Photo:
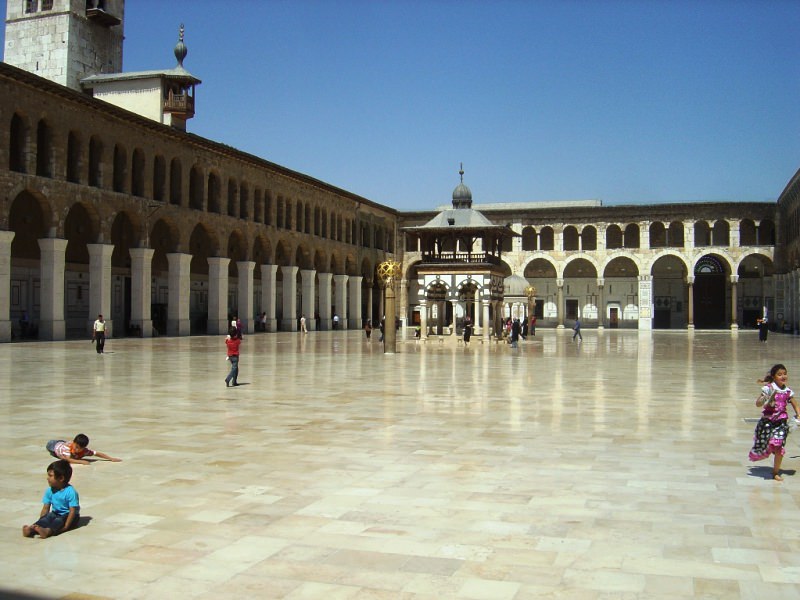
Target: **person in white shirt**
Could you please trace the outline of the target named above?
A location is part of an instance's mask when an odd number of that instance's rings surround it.
[[[107,333],[107,325],[102,314],[98,314],[98,319],[94,322],[93,329],[92,340],[96,342],[96,350],[98,354],[103,354],[106,335]]]

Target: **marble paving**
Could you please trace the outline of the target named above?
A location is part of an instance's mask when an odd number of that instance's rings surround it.
[[[109,340],[106,355],[97,355],[88,341],[0,344],[0,429],[4,455],[0,505],[0,597],[90,599],[224,598],[477,600],[574,599],[800,599],[800,431],[788,439],[784,483],[770,480],[770,463],[748,463],[759,379],[775,361],[787,363],[790,380],[800,389],[799,337],[774,334],[762,345],[754,332],[584,331],[584,342],[573,343],[569,331],[540,330],[516,350],[504,345],[399,342],[397,354],[387,355],[359,331],[259,334],[244,338],[239,388],[226,388],[223,337]],[[124,460],[75,467],[73,482],[81,496],[82,526],[52,539],[23,539],[20,527],[38,517],[50,457],[43,447],[48,439],[88,434],[92,447]]]

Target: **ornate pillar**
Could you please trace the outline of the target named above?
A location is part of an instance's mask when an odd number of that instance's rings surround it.
[[[556,280],[557,286],[557,329],[564,329],[564,317],[565,309],[563,289],[564,287],[564,281],[561,277]]]
[[[268,264],[261,266],[261,277],[262,309],[266,315],[266,330],[270,332],[277,332],[276,311],[277,288],[276,283],[277,265]]]
[[[483,339],[487,344],[490,340],[491,333],[491,329],[489,326],[490,313],[489,309],[490,307],[490,303],[489,299],[482,299],[482,320],[483,326],[482,335]]]
[[[424,340],[428,338],[427,311],[427,299],[424,297],[420,299],[419,312],[420,310],[420,339]]]
[[[332,330],[332,316],[331,312],[332,296],[332,283],[333,273],[320,273],[317,275],[319,282],[319,303],[320,325],[322,330]]]
[[[255,261],[237,261],[238,283],[237,288],[239,317],[242,321],[244,331],[250,334],[255,333],[254,310],[254,275]]]
[[[334,301],[334,311],[339,317],[339,325],[342,330],[347,330],[349,327],[348,323],[349,323],[347,307],[347,287],[349,276],[347,275],[334,275],[333,278],[335,284]]]
[[[228,313],[228,271],[230,259],[223,257],[208,257],[209,270],[208,275],[209,290],[208,297],[207,334],[227,334],[230,324]],[[237,317],[238,313],[232,316]]]
[[[638,295],[639,313],[638,328],[641,330],[652,330],[652,280],[650,275],[640,275],[638,278]]]
[[[64,301],[65,255],[68,240],[55,238],[38,239],[40,250],[40,309],[39,340],[65,340]]]
[[[378,276],[383,283],[383,287],[385,296],[385,312],[384,333],[383,337],[384,345],[384,353],[391,354],[396,353],[396,305],[395,284],[401,273],[401,265],[397,262],[390,259],[379,264],[377,271]]]
[[[14,231],[0,231],[0,342],[7,342],[11,340],[12,325],[10,315],[10,286],[11,264],[11,244],[15,235]]]
[[[299,268],[295,266],[281,266],[283,288],[282,292],[283,308],[281,327],[282,331],[297,331],[297,309],[296,276]]]
[[[687,307],[688,321],[687,325],[687,329],[694,329],[694,323],[693,319],[694,315],[694,295],[693,290],[694,276],[687,276],[688,296]]]
[[[350,328],[359,329],[363,326],[364,315],[361,314],[361,304],[362,276],[350,276],[348,281],[349,287],[349,292],[348,296],[349,304],[349,309],[348,316]]]
[[[604,279],[599,277],[597,281],[598,291],[598,329],[600,330],[604,329],[605,324],[606,312],[604,296]]]
[[[173,336],[188,336],[191,330],[189,317],[190,299],[190,268],[192,255],[180,253],[167,253],[169,270],[168,279],[167,334]]]
[[[306,315],[306,326],[309,331],[316,331],[315,286],[315,282],[316,270],[301,270],[302,302],[301,313]]]
[[[400,282],[400,295],[398,315],[399,315],[402,331],[402,338],[407,339],[408,321],[408,281],[404,277]]]
[[[735,330],[739,329],[738,322],[738,305],[737,301],[738,287],[737,283],[738,281],[738,275],[730,275],[731,283],[731,320],[730,329]]]
[[[151,277],[151,268],[154,249],[148,248],[130,248],[131,262],[131,324],[133,328],[138,328],[143,338],[152,337],[152,323],[151,306],[152,302]]]
[[[98,315],[102,314],[106,323],[106,338],[113,337],[115,328],[111,316],[111,259],[114,246],[106,244],[86,244],[90,259],[90,275],[89,308],[87,332],[91,332]],[[120,327],[124,327],[124,323],[120,323]]]

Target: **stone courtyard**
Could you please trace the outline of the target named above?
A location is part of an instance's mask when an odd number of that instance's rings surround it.
[[[0,547],[0,596],[24,598],[351,598],[513,600],[552,598],[587,599],[800,598],[800,433],[789,437],[783,483],[770,480],[770,463],[749,464],[747,457],[756,418],[757,379],[775,362],[786,362],[791,380],[800,388],[797,354],[800,337],[773,334],[761,345],[755,332],[585,331],[583,343],[572,343],[569,330],[540,330],[515,350],[503,345],[398,342],[398,354],[387,355],[359,331],[263,334],[244,337],[239,388],[226,388],[223,337],[111,339],[101,357],[87,341],[0,344],[0,429],[5,450]],[[49,458],[44,446],[48,439],[72,437],[86,432],[93,448],[124,459],[75,467],[73,481],[81,496],[81,527],[52,539],[23,539],[20,528],[38,517]]]

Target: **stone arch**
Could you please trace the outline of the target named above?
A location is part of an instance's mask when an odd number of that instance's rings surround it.
[[[123,193],[127,192],[126,184],[128,177],[127,152],[126,148],[122,144],[118,143],[114,145],[113,158],[112,187],[114,192]]]
[[[522,231],[522,238],[521,242],[523,251],[535,251],[538,249],[536,228],[530,226],[525,226]]]
[[[531,279],[536,278],[540,279],[549,278],[554,279],[558,277],[558,266],[555,260],[548,255],[539,255],[530,260],[524,267],[523,276],[527,279]]]
[[[653,308],[652,325],[653,329],[672,329],[685,328],[688,322],[687,313],[688,289],[687,285],[688,265],[684,259],[679,253],[672,251],[660,252],[650,263],[650,271],[652,286],[652,304]]]
[[[692,267],[692,273],[694,277],[693,292],[693,301],[694,323],[697,328],[704,329],[717,329],[726,328],[730,322],[730,306],[728,294],[729,281],[733,266],[728,257],[721,253],[710,252],[699,255],[694,261]]]
[[[227,216],[234,217],[238,216],[237,209],[239,208],[238,203],[238,185],[234,177],[228,177],[227,194],[227,200],[225,213]]]
[[[15,233],[11,246],[11,253],[12,263],[18,260],[26,259],[38,261],[40,257],[38,239],[46,238],[51,228],[53,213],[49,204],[42,195],[24,189],[15,198],[11,204],[8,219],[8,228]]]
[[[219,175],[216,171],[210,170],[207,177],[207,208],[206,210],[208,213],[221,214],[221,180]]]
[[[157,155],[154,157],[153,168],[153,200],[160,202],[164,202],[167,196],[166,192],[167,172],[166,161],[163,155]]]
[[[316,271],[318,273],[330,272],[330,264],[329,257],[326,256],[321,249],[316,249],[313,260],[313,267]]]
[[[545,251],[553,251],[555,248],[555,236],[553,228],[549,226],[545,226],[541,228],[539,236],[539,244],[540,250]]]
[[[104,171],[103,155],[104,151],[104,144],[101,138],[96,135],[91,135],[89,142],[88,173],[88,185],[94,187],[99,188],[103,187]]]
[[[72,130],[68,132],[67,143],[66,170],[66,178],[68,182],[80,184],[81,180],[82,166],[83,162],[82,157],[82,139],[79,132]]]
[[[264,265],[273,264],[273,253],[271,243],[268,237],[264,235],[258,235],[254,240],[252,252],[252,256],[257,266]],[[256,268],[256,273],[260,275],[260,269]]]
[[[346,274],[345,267],[345,263],[339,252],[335,251],[331,253],[331,272],[337,275],[342,275]]]
[[[758,234],[757,245],[770,245],[774,246],[776,242],[776,234],[774,221],[770,219],[762,219],[758,227]]]
[[[305,243],[301,243],[296,246],[295,252],[294,265],[299,267],[302,270],[313,269],[313,257],[309,245]]]
[[[623,235],[623,244],[626,249],[635,249],[640,248],[640,226],[636,223],[630,223],[625,228]]]
[[[691,265],[687,262],[685,257],[679,252],[672,250],[663,250],[656,253],[649,261],[648,265],[641,265],[640,269],[648,271],[652,276],[654,267],[656,262],[665,257],[672,257],[681,263],[683,271],[688,275]]]
[[[285,239],[279,239],[276,245],[275,258],[275,264],[279,266],[290,266],[294,264],[293,259],[293,253],[290,245]]]
[[[202,168],[197,164],[191,166],[189,182],[189,201],[191,209],[203,211],[205,204],[204,200],[205,178]]]
[[[182,164],[179,158],[173,158],[170,162],[169,204],[176,206],[182,206],[182,201],[183,169]]]
[[[150,230],[149,235],[150,247],[154,249],[152,264],[152,268],[153,274],[166,275],[169,269],[167,254],[177,252],[180,247],[180,235],[179,230],[175,223],[170,219],[161,218],[156,221]]]
[[[682,221],[672,221],[669,225],[667,233],[667,246],[672,247],[678,247],[682,248],[685,244],[684,225]]]
[[[357,262],[355,256],[351,254],[347,254],[345,261],[345,273],[349,276],[358,276],[359,274],[357,266]]]
[[[592,225],[585,225],[580,233],[581,243],[581,249],[585,251],[595,251],[597,248],[597,228]]]
[[[139,235],[137,234],[141,229],[136,215],[132,215],[124,211],[117,213],[112,223],[110,235],[111,242],[114,246],[112,253],[112,267],[119,268],[129,269],[131,265],[130,248],[139,247]]]
[[[143,151],[140,147],[133,150],[131,165],[131,195],[139,197],[144,197],[145,193],[145,156]]]
[[[219,256],[219,245],[218,241],[211,230],[206,227],[203,223],[197,223],[191,233],[189,240],[189,252],[192,256],[190,266],[190,273],[200,275],[208,275],[209,269],[208,258]]]
[[[739,221],[739,240],[740,246],[750,246],[757,245],[757,229],[755,223],[752,219],[746,218]]]
[[[667,230],[663,222],[659,221],[655,221],[650,224],[649,231],[649,242],[650,248],[661,248],[667,246]]]
[[[638,277],[640,270],[640,266],[635,258],[625,253],[618,253],[607,258],[601,266],[600,272],[604,279],[615,277]]]
[[[775,266],[771,257],[759,252],[753,252],[740,257],[736,264],[738,296],[741,300],[741,319],[739,323],[742,327],[756,328],[758,319],[764,316],[764,301],[769,289],[768,283],[775,272]]]
[[[247,220],[250,218],[249,201],[249,187],[246,181],[242,181],[239,186],[239,211],[238,215],[240,219]]]
[[[694,223],[694,247],[703,247],[711,245],[711,229],[707,221],[703,220],[699,220]]]
[[[712,246],[724,246],[726,247],[730,245],[730,226],[727,220],[723,219],[719,219],[714,224],[712,232]]]
[[[232,230],[229,235],[226,246],[226,255],[229,259],[228,270],[228,274],[230,278],[238,278],[238,267],[237,262],[246,261],[248,257],[247,251],[248,245],[244,234],[239,230]]]
[[[598,266],[595,260],[587,255],[577,255],[566,261],[563,266],[563,278],[592,278],[597,279],[598,275]]]
[[[66,263],[81,264],[89,265],[90,259],[87,244],[97,242],[100,237],[100,224],[98,216],[91,205],[81,202],[77,202],[70,206],[64,221],[64,228],[63,237],[68,241],[65,256]]]

